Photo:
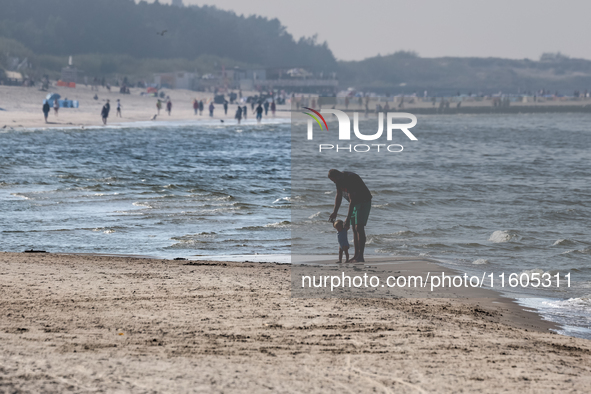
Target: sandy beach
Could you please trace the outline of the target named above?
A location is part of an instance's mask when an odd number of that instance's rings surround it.
[[[16,253],[0,253],[0,311],[0,391],[5,392],[318,392],[387,392],[406,393],[437,392],[587,392],[591,382],[591,344],[586,340],[562,336],[548,331],[552,325],[504,300],[412,299],[299,299],[290,297],[290,266],[271,263],[180,261],[108,256]]]
[[[158,98],[139,95],[146,89],[134,88],[130,89],[130,94],[120,94],[117,87],[112,87],[111,92],[101,87],[98,92],[91,90],[90,86],[79,85],[75,88],[60,87],[52,86],[47,92],[41,91],[34,87],[29,88],[5,86],[0,86],[0,122],[0,129],[4,127],[21,128],[43,128],[47,127],[102,126],[101,110],[106,100],[110,100],[111,109],[108,120],[109,125],[133,122],[143,122],[151,120],[157,113],[156,103]],[[170,121],[168,122],[195,120],[228,120],[235,123],[234,117],[237,105],[231,103],[225,116],[222,104],[215,104],[214,118],[209,117],[207,108],[205,108],[202,115],[195,115],[192,105],[194,99],[203,100],[213,100],[213,93],[198,92],[180,89],[172,90],[164,90],[165,94],[170,97],[173,105],[170,117],[165,110],[165,99],[163,103],[163,107],[155,121]],[[60,108],[57,117],[52,109],[46,124],[44,120],[42,110],[43,101],[49,92],[59,94],[62,99],[79,100],[79,108]],[[286,118],[288,114],[286,105],[280,105],[276,114],[277,118]],[[121,102],[122,108],[122,117],[116,117],[116,103],[118,98]],[[248,120],[256,119],[248,103]],[[244,96],[256,93],[244,92]],[[96,93],[98,100],[93,100]],[[270,111],[268,118],[272,117]]]

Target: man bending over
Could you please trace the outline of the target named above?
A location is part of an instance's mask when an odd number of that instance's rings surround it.
[[[349,261],[354,262],[364,262],[364,252],[366,240],[365,229],[370,212],[372,195],[362,179],[356,174],[352,172],[342,172],[335,169],[331,169],[328,174],[329,179],[335,183],[337,191],[333,213],[329,216],[329,221],[333,222],[336,218],[343,196],[349,203],[349,207],[347,217],[345,221],[345,228],[352,227],[353,231],[355,252],[354,257]]]

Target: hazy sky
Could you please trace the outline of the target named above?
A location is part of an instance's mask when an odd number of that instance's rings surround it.
[[[247,16],[253,14],[279,19],[295,38],[317,34],[320,42],[326,41],[338,60],[357,60],[380,54],[384,55],[400,50],[413,50],[423,57],[450,56],[464,56],[522,58],[538,59],[543,52],[561,52],[569,56],[591,59],[591,46],[588,41],[591,30],[591,0],[411,0],[295,0],[183,0],[185,4],[212,5]],[[160,0],[162,4],[172,0]]]

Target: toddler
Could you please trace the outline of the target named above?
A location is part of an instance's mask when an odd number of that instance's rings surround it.
[[[346,258],[345,263],[349,262],[349,255],[348,251],[349,247],[348,238],[348,230],[344,226],[343,220],[338,220],[334,222],[333,226],[338,232],[337,238],[339,243],[339,259],[338,263],[342,263],[342,257],[344,251]]]

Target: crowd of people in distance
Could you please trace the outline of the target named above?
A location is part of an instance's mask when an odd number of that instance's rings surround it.
[[[269,116],[269,110],[274,118],[277,110],[277,105],[273,95],[269,98],[248,100],[251,106],[251,111],[258,123],[261,123],[264,116]],[[234,118],[239,124],[248,118],[248,109],[246,100],[237,100],[236,103],[231,96],[232,103],[225,99],[221,102],[224,115],[227,117],[230,104],[236,105],[236,110],[234,114]],[[213,117],[216,107],[213,99],[206,100],[194,98],[192,104],[194,115],[202,116],[205,108],[209,110],[209,117]],[[170,117],[171,115],[173,106],[171,97],[162,95],[156,100],[156,113],[151,119],[153,122],[159,116],[163,107]],[[43,102],[42,111],[47,124],[49,115],[52,107],[57,118],[60,106],[60,102],[57,99],[52,101],[46,100]],[[100,115],[103,125],[107,125],[108,120],[111,108],[110,100],[107,99],[101,109]],[[122,118],[122,106],[121,99],[117,99],[116,104],[116,117]],[[98,101],[96,93],[93,98]]]

